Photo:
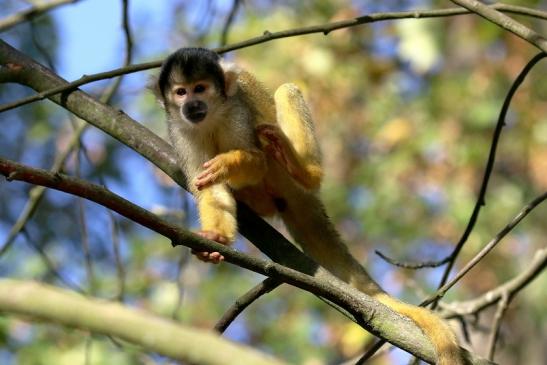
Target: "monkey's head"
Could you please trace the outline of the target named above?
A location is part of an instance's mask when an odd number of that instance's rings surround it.
[[[202,48],[181,48],[167,58],[163,64],[155,87],[157,96],[164,107],[169,117],[193,125],[205,123],[209,116],[213,115],[229,96],[235,95],[236,89],[234,76],[224,71],[220,64],[220,57],[215,52]]]

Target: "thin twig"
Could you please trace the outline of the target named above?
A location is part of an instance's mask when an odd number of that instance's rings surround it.
[[[46,189],[42,186],[35,186],[30,190],[29,197],[23,209],[16,222],[12,227],[0,250],[0,257],[11,247],[15,239],[19,233],[25,226],[28,221],[33,215]],[[57,155],[50,170],[52,172],[60,172],[68,158],[76,146],[80,145],[81,137],[89,126],[86,122],[78,125],[66,149]],[[133,45],[128,17],[129,12],[127,0],[123,0],[122,17],[122,21],[125,37],[126,47],[124,59],[124,66],[128,66],[133,58]],[[100,97],[100,101],[107,104],[111,101],[115,94],[118,90],[123,77],[119,77],[104,91]]]
[[[505,98],[501,109],[493,136],[490,150],[482,182],[477,200],[468,224],[464,232],[450,256],[450,261],[449,261],[439,285],[441,289],[445,284],[459,254],[475,225],[481,208],[485,205],[485,197],[488,184],[493,168],[495,160],[497,147],[502,130],[505,125],[505,118],[511,102],[514,95],[532,68],[541,60],[547,56],[547,53],[539,53],[528,62],[514,81]],[[437,300],[435,300],[432,306],[433,310],[436,306]]]
[[[448,304],[442,304],[442,316],[446,317],[450,317],[454,315],[462,316],[471,315],[476,315],[485,309],[498,302],[504,293],[509,293],[512,297],[516,296],[519,292],[536,279],[539,275],[547,266],[547,247],[537,250],[534,255],[531,262],[527,264],[526,269],[512,279],[494,289],[490,290],[479,297],[474,299],[460,302],[452,302]]]
[[[41,246],[30,236],[26,229],[23,233],[29,246],[37,252],[44,264],[47,268],[50,274],[62,283],[68,287],[81,293],[84,293],[84,289],[82,288],[76,283],[69,279],[64,277],[59,271],[56,264],[53,261],[48,255],[42,246]]]
[[[177,271],[175,280],[177,288],[177,299],[175,304],[171,313],[171,318],[175,320],[178,318],[179,312],[183,304],[184,295],[185,289],[185,282],[183,276],[184,269],[187,265],[190,260],[191,255],[189,250],[181,250],[179,259],[177,265]]]
[[[80,0],[52,0],[48,2],[39,2],[35,5],[29,8],[17,13],[8,16],[0,20],[0,32],[4,31],[20,23],[25,21],[30,20],[35,17],[55,8],[62,5],[75,3]]]
[[[16,222],[12,227],[0,250],[0,257],[11,247],[16,237],[33,215],[38,205],[41,200],[46,189],[42,186],[34,186],[29,193],[29,198],[24,207]],[[86,123],[82,123],[76,129],[66,149],[57,155],[50,171],[55,172],[59,172],[63,167],[67,159],[76,146],[80,144],[81,137],[90,125]],[[127,0],[123,0],[123,6],[122,21],[125,37],[126,47],[124,59],[124,66],[126,67],[130,64],[133,57],[133,45],[128,17],[129,15]],[[115,94],[118,90],[122,80],[122,76],[113,81],[109,87],[101,94],[100,101],[107,104],[111,101]]]
[[[183,277],[184,268],[185,268],[190,260],[191,255],[189,250],[181,250],[179,259],[177,267],[177,271],[175,281],[176,281],[177,289],[178,294],[176,303],[173,309],[171,317],[176,320],[179,311],[182,306],[184,298],[185,288],[185,281]],[[190,227],[190,199],[184,188],[177,191],[182,200],[182,209],[183,215],[181,221],[184,227]]]
[[[116,269],[118,284],[118,292],[116,296],[116,300],[123,302],[125,298],[125,287],[126,289],[125,280],[126,277],[123,262],[121,257],[120,246],[119,227],[113,214],[111,210],[107,209],[108,214],[111,226],[111,237],[113,249],[113,252]]]
[[[232,6],[228,16],[222,30],[221,35],[220,46],[225,46],[227,43],[228,39],[228,35],[230,28],[234,21],[238,10],[241,4],[241,0],[233,0]]]
[[[269,277],[251,289],[242,296],[236,300],[234,304],[227,310],[216,324],[215,323],[214,329],[218,332],[222,334],[227,328],[237,317],[240,314],[251,304],[259,298],[277,288],[282,282],[276,279]]]
[[[118,291],[116,298],[118,301],[123,302],[125,297],[125,271],[120,251],[119,227],[111,210],[107,209],[107,211],[111,225],[111,238],[112,242],[114,259],[116,267],[116,271],[118,280]],[[129,0],[122,0],[122,27],[124,32],[125,46],[124,66],[128,66],[130,64],[133,57],[133,44],[129,16]],[[112,96],[118,89],[122,81],[122,77],[118,77],[112,84],[106,93]],[[106,186],[104,182],[101,177],[102,185]]]
[[[418,263],[397,261],[376,250],[376,254],[386,261],[396,266],[408,269],[419,269],[427,267],[438,267],[448,263],[448,265],[443,274],[439,287],[442,287],[446,282],[454,264],[456,259],[467,240],[475,225],[481,208],[485,205],[485,197],[488,184],[494,165],[497,147],[502,130],[505,125],[505,118],[513,96],[529,72],[535,65],[539,61],[547,56],[545,53],[539,53],[529,61],[515,80],[506,96],[499,115],[497,124],[493,134],[491,146],[483,178],[478,196],[472,214],[464,231],[451,254],[441,260],[437,261],[417,262]]]
[[[214,49],[217,53],[221,54],[278,39],[320,33],[326,35],[335,30],[381,21],[404,19],[420,19],[452,16],[469,14],[470,12],[461,8],[449,8],[438,10],[375,13],[351,19],[319,25],[299,28],[276,32],[265,31],[263,35],[230,45]],[[40,92],[35,95],[0,106],[0,113],[23,105],[42,100],[58,93],[71,91],[85,84],[122,75],[160,67],[163,61],[159,60],[145,63],[126,66],[116,69],[91,75],[85,75],[74,81],[61,86]],[[501,4],[494,4],[489,7],[502,11],[511,12],[543,19],[547,19],[547,13],[523,7],[512,6]]]
[[[440,288],[436,293],[422,303],[422,305],[426,305],[443,297],[446,292],[482,260],[491,250],[495,248],[498,243],[512,230],[537,206],[547,199],[547,191],[533,200],[522,209],[510,222],[471,260],[455,275],[453,279]]]
[[[394,259],[387,256],[380,251],[375,249],[375,254],[377,255],[385,261],[395,266],[406,269],[411,269],[416,270],[426,268],[435,268],[443,265],[449,262],[451,257],[448,256],[441,260],[437,261],[426,261],[415,263],[406,262],[398,261]]]
[[[42,198],[46,188],[42,186],[35,186],[30,190],[28,199],[24,207],[17,220],[11,228],[0,250],[0,257],[4,255],[9,250],[18,234],[22,231],[29,220],[32,217]],[[76,129],[66,149],[58,154],[57,155],[50,170],[52,172],[58,172],[61,170],[70,154],[79,142],[81,136],[89,125],[82,122]]]
[[[498,340],[501,324],[504,315],[508,307],[509,302],[511,298],[507,292],[503,292],[501,299],[498,304],[498,308],[495,314],[491,332],[491,335],[489,339],[488,350],[487,358],[493,362],[496,346]]]
[[[89,238],[85,209],[85,200],[79,196],[77,199],[78,204],[77,209],[77,214],[80,231],[80,235],[81,245],[84,256],[85,269],[89,294],[96,295],[96,287],[95,285],[96,281],[95,277],[92,257],[90,249]],[[80,168],[80,156],[79,158],[81,148],[77,148],[75,155],[75,169],[76,175],[79,179],[81,177]],[[81,147],[80,143],[77,147]]]
[[[368,349],[363,355],[355,364],[356,365],[361,365],[366,363],[373,355],[379,351],[382,346],[387,342],[383,339],[379,339],[371,346]]]
[[[52,56],[50,54],[48,49],[42,45],[38,37],[35,21],[30,19],[29,24],[30,28],[31,38],[33,44],[44,59],[48,67],[55,72],[57,72],[56,68],[54,64]]]
[[[131,28],[129,17],[129,0],[122,0],[122,27],[124,31],[125,47],[125,51],[124,66],[128,66],[132,62],[133,54],[133,44]]]
[[[434,302],[437,303],[439,299],[443,297],[448,290],[464,276],[494,248],[520,221],[538,205],[547,199],[547,191],[545,193],[536,198],[523,208],[516,217],[497,234],[495,238],[488,243],[460,272],[458,272],[454,278],[421,303],[420,306],[426,306]],[[373,356],[375,352],[379,350],[387,341],[380,339],[365,353],[357,364],[362,364]]]
[[[547,52],[547,39],[542,35],[529,28],[495,9],[476,0],[450,0],[453,2],[479,15],[506,30],[514,34],[538,48],[543,52]]]

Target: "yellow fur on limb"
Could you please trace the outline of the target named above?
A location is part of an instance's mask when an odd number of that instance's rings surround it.
[[[326,213],[323,205],[315,190],[319,186],[322,175],[319,150],[313,131],[313,126],[310,114],[300,92],[293,84],[285,84],[275,93],[275,101],[277,109],[277,120],[284,135],[275,137],[293,148],[284,148],[284,155],[296,154],[293,156],[276,156],[276,150],[266,156],[286,165],[289,175],[299,184],[289,184],[277,170],[274,174],[268,173],[265,179],[273,179],[270,184],[283,187],[275,192],[287,202],[284,212],[279,212],[285,224],[298,244],[321,265],[341,279],[415,322],[428,337],[434,346],[438,358],[437,365],[461,365],[463,362],[455,334],[446,323],[429,310],[402,302],[386,294],[350,253]],[[265,147],[266,151],[273,149],[267,143],[275,142],[274,138],[262,135],[261,142],[266,138]]]

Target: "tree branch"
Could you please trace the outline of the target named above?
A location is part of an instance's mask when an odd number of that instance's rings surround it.
[[[477,14],[506,30],[514,34],[545,52],[547,52],[547,39],[542,35],[500,12],[494,8],[484,4],[476,0],[450,0],[453,2],[467,9],[472,12]]]
[[[502,320],[505,313],[508,308],[510,298],[507,293],[503,293],[501,299],[498,304],[498,308],[495,314],[490,337],[488,342],[488,351],[487,358],[493,362],[496,347],[496,343],[497,343]]]
[[[439,284],[437,293],[441,293],[446,283],[457,258],[473,229],[478,218],[479,213],[481,209],[486,203],[486,192],[495,161],[496,153],[499,140],[504,126],[507,113],[513,97],[516,92],[528,74],[537,63],[547,56],[547,53],[539,53],[528,62],[519,74],[511,86],[505,98],[499,114],[497,123],[493,134],[492,141],[478,197],[469,221],[463,233],[450,256],[450,259]],[[435,300],[432,307],[435,308],[437,300]]]
[[[530,60],[512,84],[504,100],[493,135],[489,154],[479,192],[476,202],[471,215],[463,233],[452,252],[448,256],[441,260],[437,261],[413,262],[404,262],[395,260],[385,255],[379,251],[374,252],[387,262],[398,267],[409,269],[420,269],[428,267],[433,268],[448,264],[443,274],[439,287],[443,286],[446,282],[454,264],[460,252],[472,231],[477,221],[481,208],[486,204],[485,200],[486,192],[491,174],[493,170],[498,143],[501,136],[502,129],[505,125],[505,118],[512,99],[514,95],[532,68],[541,60],[547,56],[547,53],[539,53]]]
[[[52,0],[48,2],[40,2],[35,5],[20,12],[7,16],[0,20],[0,32],[4,31],[22,22],[30,20],[35,17],[62,5],[75,3],[80,0]]]
[[[119,304],[85,297],[74,292],[40,283],[8,279],[0,279],[0,311],[26,316],[120,338],[165,356],[189,363],[214,365],[231,364],[243,364],[280,365],[285,363],[280,360],[265,355],[251,348],[229,342],[208,331],[184,326],[141,310],[127,308]],[[206,350],[213,348],[214,352]]]
[[[454,278],[443,286],[433,295],[421,304],[426,305],[443,297],[445,293],[463,277],[491,251],[494,249],[497,244],[537,206],[547,199],[547,191],[533,200],[522,209],[511,221],[471,260],[456,274]]]
[[[406,19],[419,19],[443,17],[470,14],[468,10],[460,8],[450,8],[438,10],[374,13],[351,19],[312,26],[297,28],[276,32],[265,31],[263,35],[230,45],[214,49],[217,53],[221,54],[278,39],[320,33],[327,35],[333,31],[356,26],[382,21]],[[9,103],[0,106],[0,112],[15,108],[26,104],[45,99],[62,92],[73,90],[85,84],[122,75],[160,67],[163,61],[159,60],[145,63],[122,67],[117,69],[91,75],[85,75],[77,80],[55,88],[41,90],[38,94]],[[495,4],[488,7],[506,12],[540,18],[547,19],[547,12],[511,5]],[[8,77],[3,78],[0,72],[0,82],[10,81]]]
[[[28,200],[26,202],[16,221],[11,228],[0,250],[0,257],[2,257],[11,247],[17,236],[25,227],[30,218],[32,217],[41,200],[46,189],[42,186],[34,186],[29,192]],[[81,123],[75,130],[65,150],[57,154],[50,171],[55,172],[59,172],[70,154],[79,142],[81,136],[89,125],[85,123]]]
[[[0,250],[0,257],[9,249],[17,236],[24,228],[29,219],[32,217],[45,192],[45,188],[41,186],[36,186],[31,189],[28,200],[14,225],[12,227]],[[81,137],[90,125],[86,123],[82,123],[77,126],[65,150],[57,154],[50,171],[55,172],[59,172],[64,165],[68,157],[80,142]],[[133,57],[133,45],[130,28],[129,17],[128,0],[122,0],[122,26],[124,30],[126,49],[125,48],[124,66],[129,66]],[[101,95],[100,100],[102,103],[109,104],[115,94],[118,90],[123,77],[116,78]]]
[[[228,35],[230,28],[232,25],[242,1],[243,0],[233,0],[233,2],[229,13],[224,25],[221,33],[220,46],[225,46],[227,43],[228,39]]]
[[[471,300],[459,302],[446,303],[442,305],[441,316],[448,317],[455,315],[463,316],[468,315],[475,315],[492,305],[497,303],[502,297],[504,293],[508,293],[510,297],[513,297],[539,276],[539,275],[547,266],[547,248],[542,248],[535,253],[532,261],[528,264],[526,269],[517,276],[498,287],[489,291],[477,298]]]
[[[225,257],[225,261],[289,284],[322,297],[346,309],[363,328],[426,361],[431,363],[435,361],[434,349],[420,329],[411,321],[354,288],[334,277],[325,271],[315,270],[308,274],[276,263],[255,258],[213,241],[208,241],[177,226],[163,220],[146,210],[120,197],[103,187],[61,174],[54,174],[43,170],[31,168],[5,159],[0,158],[0,171],[9,181],[18,180],[49,187],[88,199],[111,209],[127,218],[148,228],[170,239],[174,245],[183,245],[199,251],[219,252]],[[478,358],[462,349],[468,364],[492,364],[486,360]],[[301,260],[309,260],[313,265],[313,261],[295,249]]]
[[[267,278],[236,300],[236,301],[224,314],[219,321],[215,324],[214,328],[218,333],[223,333],[227,328],[237,317],[240,314],[252,303],[262,296],[270,292],[279,286],[281,282],[272,278]]]

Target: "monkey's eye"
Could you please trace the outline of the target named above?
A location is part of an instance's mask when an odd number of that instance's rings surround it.
[[[186,95],[186,90],[187,89],[183,88],[180,87],[175,89],[175,93],[180,96],[182,96]]]
[[[202,84],[199,84],[195,86],[194,91],[196,93],[201,93],[205,91],[206,90],[206,86]]]

